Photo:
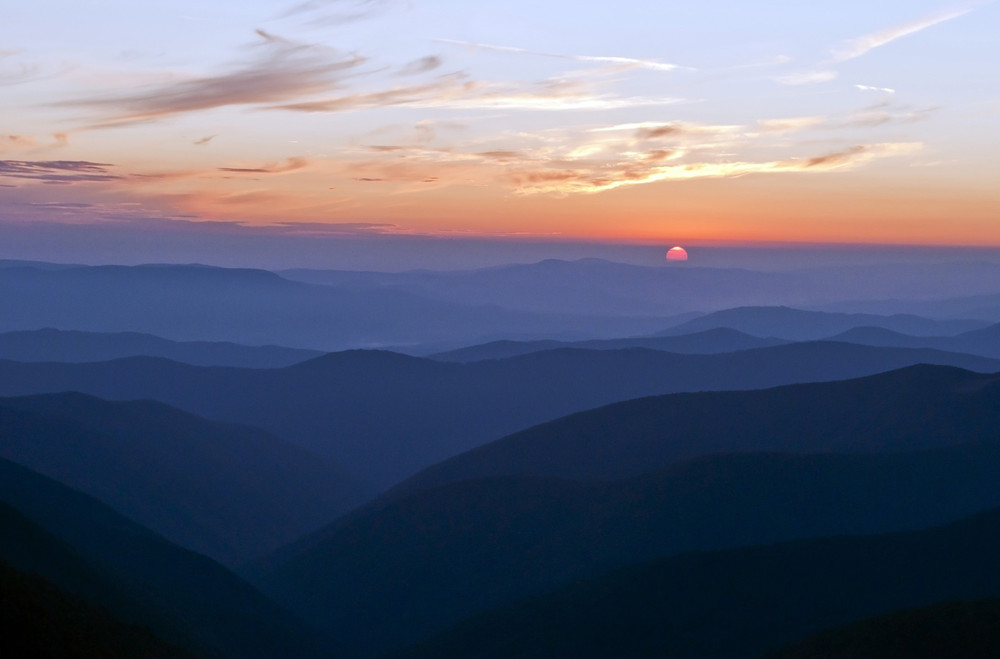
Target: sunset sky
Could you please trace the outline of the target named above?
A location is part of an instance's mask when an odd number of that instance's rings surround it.
[[[565,2],[416,0],[164,0],[37,0],[5,4],[0,29],[0,232],[52,236],[67,224],[113,228],[121,235],[211,229],[215,234],[259,232],[277,236],[426,236],[666,243],[766,241],[1000,246],[1000,2],[842,1]]]

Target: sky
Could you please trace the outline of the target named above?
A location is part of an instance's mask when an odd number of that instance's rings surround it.
[[[430,240],[509,241],[661,245],[796,243],[1000,246],[1000,5],[994,1],[738,2],[734,0],[581,2],[406,0],[37,0],[5,4],[0,30],[0,239],[0,257],[85,256],[92,247],[128,259],[130,246],[154,243],[224,246],[271,240],[302,244],[356,240],[356,245],[425,244]]]

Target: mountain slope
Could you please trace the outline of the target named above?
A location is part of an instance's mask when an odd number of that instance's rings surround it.
[[[891,455],[826,455],[736,454],[707,457],[621,481],[585,483],[547,478],[488,478],[462,481],[366,506],[311,537],[275,554],[259,582],[269,593],[338,638],[375,653],[413,642],[478,611],[628,564],[697,549],[713,549],[840,533],[872,533],[938,524],[1000,504],[1000,443]]]
[[[257,556],[314,529],[363,500],[366,494],[342,471],[322,459],[257,429],[208,421],[152,401],[109,402],[79,394],[52,394],[0,400],[0,455],[97,497],[124,514],[180,544],[232,565]]]
[[[1000,596],[1000,569],[994,556],[1000,543],[1000,511],[995,510],[949,525],[921,531],[862,537],[837,537],[718,552],[690,554],[625,569],[468,620],[448,632],[398,656],[412,658],[453,656],[480,659],[507,657],[661,657],[738,659],[753,657],[828,626],[949,599],[975,599]]]
[[[508,434],[571,413],[637,397],[684,391],[761,388],[796,382],[837,380],[882,372],[917,363],[946,364],[979,371],[1000,371],[1000,360],[932,351],[877,348],[819,341],[715,355],[683,355],[647,350],[553,350],[502,360],[457,364],[376,351],[351,351],[335,353],[282,369],[265,370],[195,367],[152,358],[132,358],[92,364],[31,364],[0,361],[0,396],[76,390],[109,399],[151,398],[204,417],[260,427],[334,461],[383,489],[425,467]]]
[[[287,653],[313,657],[321,655],[323,640],[227,570],[204,556],[182,549],[120,515],[94,499],[5,460],[0,462],[0,559],[19,570],[37,573],[72,594],[107,608],[115,616],[124,621],[148,626],[164,639],[208,656],[268,658]]]
[[[969,602],[963,601],[942,603],[920,608],[895,612],[823,632],[775,653],[769,654],[763,659],[856,659],[862,657],[906,657],[910,659],[936,659],[949,656],[970,659],[988,659],[1000,655],[1000,599],[987,599]]]
[[[136,657],[151,659],[195,659],[194,655],[165,643],[146,628],[118,621],[101,608],[69,594],[41,578],[15,570],[0,561],[0,651],[6,656],[41,657],[72,657],[76,659],[128,659]]]
[[[833,382],[791,385],[764,390],[685,393],[632,400],[582,412],[514,434],[428,468],[395,488],[401,493],[472,478],[504,476],[546,476],[581,479],[615,478],[638,474],[675,461],[709,453],[733,451],[870,452],[909,450],[977,438],[995,438],[1000,431],[1000,377],[945,367],[921,365],[863,378]]]

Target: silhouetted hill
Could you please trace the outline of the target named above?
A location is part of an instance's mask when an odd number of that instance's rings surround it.
[[[444,361],[467,362],[505,358],[559,348],[571,348],[591,350],[617,350],[631,348],[640,348],[685,354],[714,354],[780,345],[787,342],[782,340],[755,337],[727,328],[717,328],[691,334],[665,337],[646,337],[568,342],[548,341],[519,342],[515,341],[500,341],[429,355],[433,359]]]
[[[921,365],[859,379],[825,383],[798,384],[764,390],[685,393],[632,400],[582,412],[520,432],[436,464],[397,486],[397,493],[473,478],[503,476],[545,476],[580,479],[618,478],[638,474],[678,460],[711,453],[736,451],[857,452],[903,451],[996,436],[1000,429],[1000,377],[945,367]],[[797,344],[780,349],[803,347]]]
[[[860,659],[884,657],[904,657],[908,659],[938,659],[942,657],[959,657],[963,659],[992,659],[1000,655],[1000,599],[987,599],[971,602],[946,602],[916,609],[895,612],[823,632],[780,651],[766,655],[765,659]]]
[[[1000,436],[988,444],[891,455],[832,455],[734,454],[706,457],[630,479],[593,483],[530,477],[467,480],[371,504],[273,556],[260,581],[266,591],[336,637],[375,653],[416,641],[475,612],[618,567],[690,550],[714,549],[841,533],[869,533],[918,528],[951,520],[1000,504]]]
[[[0,460],[0,558],[18,570],[36,573],[72,594],[105,607],[122,621],[146,625],[164,639],[209,656],[263,659],[278,656],[320,656],[325,641],[229,571],[204,556],[182,549],[120,515],[97,500],[5,460]]]
[[[80,394],[53,394],[0,400],[0,455],[94,496],[126,515],[178,543],[230,564],[251,559],[315,529],[364,500],[369,493],[329,462],[257,429],[205,420],[152,401],[109,402]]]
[[[829,340],[841,341],[859,344],[886,347],[927,348],[978,355],[993,358],[1000,358],[1000,323],[980,329],[962,333],[954,336],[916,337],[879,328],[866,327],[853,329],[833,337]]]
[[[826,381],[862,376],[920,363],[946,364],[979,371],[1000,371],[1000,361],[968,355],[817,342],[714,355],[684,355],[640,349],[616,350],[551,350],[507,359],[458,364],[377,351],[352,351],[334,353],[282,369],[259,370],[190,366],[153,358],[131,358],[91,364],[35,364],[0,361],[0,396],[61,391],[80,391],[108,399],[151,398],[205,417],[257,426],[333,460],[383,489],[429,465],[511,433],[571,413],[637,397],[683,391],[754,389],[796,382]]]
[[[321,352],[272,346],[249,346],[220,342],[175,342],[151,335],[132,332],[103,333],[59,330],[48,329],[0,333],[0,359],[34,362],[94,362],[132,356],[148,356],[161,357],[188,364],[207,366],[232,366],[250,368],[273,368],[286,366],[319,356]]]
[[[15,570],[0,560],[0,649],[5,657],[71,657],[75,659],[132,659],[138,657],[149,659],[194,659],[194,655],[164,642],[146,628],[121,622],[113,617],[105,610],[58,588],[40,577]]]
[[[808,341],[824,339],[856,327],[876,327],[916,336],[933,336],[952,335],[984,327],[989,322],[976,320],[937,320],[910,315],[881,316],[873,314],[852,314],[802,310],[786,307],[756,307],[746,306],[711,313],[670,328],[660,334],[666,336],[685,334],[723,327],[728,327],[757,337],[773,337],[793,341]]]
[[[538,338],[552,337],[585,338],[642,334],[656,330],[670,314],[651,309],[637,318],[594,313],[568,314],[507,310],[478,301],[463,303],[437,300],[395,287],[334,287],[292,281],[263,270],[231,269],[192,265],[148,265],[140,266],[103,266],[45,269],[34,267],[0,268],[0,296],[8,310],[0,320],[0,331],[32,330],[44,327],[95,332],[144,332],[176,341],[222,341],[253,345],[278,345],[327,351],[349,348],[452,342],[481,342],[509,337]]]
[[[718,552],[690,554],[628,568],[471,619],[399,657],[527,658],[658,657],[738,659],[756,656],[825,627],[945,600],[996,597],[1000,594],[1000,566],[995,558],[1000,538],[1000,512],[994,510],[956,523],[922,531],[861,537],[837,537]]]

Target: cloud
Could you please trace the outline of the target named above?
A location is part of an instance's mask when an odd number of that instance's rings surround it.
[[[308,23],[312,25],[339,25],[369,18],[395,6],[407,4],[399,0],[308,0],[294,5],[279,15],[278,19],[300,16],[310,16]]]
[[[627,68],[641,68],[667,72],[682,68],[680,65],[653,60],[614,56],[568,55],[538,51],[514,47],[495,45],[448,39],[437,39],[438,42],[478,49],[529,55],[586,62],[609,64]]]
[[[859,37],[848,41],[831,53],[834,62],[843,62],[860,57],[874,49],[888,44],[899,39],[916,33],[942,23],[962,16],[989,2],[974,2],[947,8],[935,13],[895,26]]]
[[[782,133],[795,132],[806,129],[823,125],[827,120],[827,116],[807,116],[805,117],[799,117],[764,120],[758,120],[758,125],[764,132],[773,133]]]
[[[213,140],[217,135],[209,135],[211,136],[206,136],[192,142],[193,145],[203,145],[207,144]]]
[[[252,49],[255,55],[250,62],[234,66],[228,71],[145,88],[131,93],[63,102],[58,105],[96,109],[106,115],[93,127],[106,127],[119,124],[158,119],[181,114],[233,105],[253,105],[282,102],[302,96],[330,90],[337,85],[348,72],[364,64],[366,60],[356,55],[343,55],[325,47],[292,42],[258,30],[261,40]]]
[[[309,164],[306,159],[299,157],[292,157],[287,159],[284,163],[272,163],[257,167],[252,168],[220,167],[218,171],[234,173],[271,174],[280,174],[300,170],[306,168]]]
[[[774,79],[781,84],[793,86],[822,83],[835,79],[838,75],[836,71],[827,69],[825,70],[818,70],[785,75]]]
[[[861,91],[871,91],[884,93],[889,94],[895,94],[896,90],[891,88],[870,86],[866,85],[859,84],[855,84],[854,87]]]
[[[694,162],[662,165],[664,159],[638,158],[604,167],[563,169],[545,168],[514,170],[507,175],[520,194],[554,193],[559,195],[584,193],[589,194],[609,191],[620,187],[658,182],[713,178],[731,178],[754,174],[805,172],[822,172],[852,168],[877,158],[914,152],[923,146],[918,143],[885,143],[881,144],[859,145],[836,152],[807,158],[759,162],[738,161],[734,162]],[[671,159],[679,154],[670,154]]]
[[[674,122],[639,122],[622,124],[590,129],[589,132],[596,133],[626,131],[634,131],[634,137],[640,140],[657,139],[667,137],[698,136],[715,136],[735,133],[743,127],[736,125],[722,125],[700,124],[676,121]]]
[[[398,71],[398,75],[404,76],[411,75],[415,75],[428,72],[438,68],[443,64],[442,59],[436,56],[427,56],[412,61],[405,65]]]
[[[32,180],[47,183],[57,183],[61,184],[118,180],[121,176],[111,173],[111,164],[86,161],[32,161],[0,160],[0,177]]]
[[[9,135],[0,135],[0,151],[9,149],[16,150],[37,147],[38,143],[34,137],[29,135],[18,135],[13,134]]]
[[[632,98],[595,94],[582,82],[552,79],[529,85],[478,82],[471,80],[463,72],[441,76],[434,82],[416,85],[405,85],[372,92],[361,92],[323,99],[271,106],[272,108],[307,112],[337,112],[378,107],[407,106],[425,108],[475,109],[562,110],[604,110],[653,105],[663,105],[681,102],[675,98]]]

